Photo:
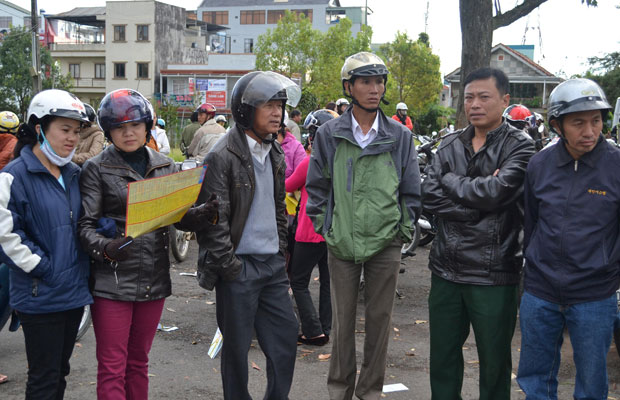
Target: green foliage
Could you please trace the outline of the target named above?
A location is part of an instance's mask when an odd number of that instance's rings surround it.
[[[287,11],[274,30],[269,29],[265,34],[259,35],[255,49],[257,70],[273,70],[290,77],[295,76],[300,77],[305,90],[299,107],[304,114],[337,99],[342,96],[340,73],[345,57],[360,51],[369,51],[372,34],[372,29],[367,26],[362,26],[361,30],[354,38],[351,32],[352,21],[345,18],[324,33],[313,29],[311,23],[302,15],[298,16]]]
[[[5,110],[11,110],[23,118],[26,114],[33,93],[31,71],[31,34],[26,28],[14,27],[4,38],[0,47],[0,109]],[[43,89],[55,88],[67,90],[72,88],[70,75],[60,75],[60,66],[54,62],[47,48],[41,46],[41,56],[42,82]]]
[[[416,121],[420,131],[416,133],[430,136],[433,130],[438,132],[450,124],[454,124],[454,120],[455,110],[451,108],[441,106],[437,104],[430,105],[426,111],[416,116]]]
[[[180,137],[182,129],[179,125],[180,123],[177,112],[177,106],[172,104],[162,105],[158,103],[154,103],[155,109],[158,118],[162,118],[166,123],[166,131],[171,147],[176,147],[180,141]]]
[[[316,97],[318,101],[318,105],[322,107],[327,103],[343,96],[342,82],[340,73],[345,59],[351,55],[363,51],[370,51],[370,43],[372,35],[372,29],[367,26],[363,26],[360,32],[354,38],[351,33],[351,21],[345,18],[335,25],[330,27],[328,31],[320,35],[317,45],[317,56],[316,61],[312,67],[309,88]]]
[[[298,15],[287,10],[274,29],[268,29],[265,34],[259,35],[255,49],[257,69],[277,71],[289,77],[296,75],[304,79],[309,68],[316,56],[316,39],[320,32],[313,29],[310,21],[302,14]]]
[[[310,112],[315,110],[320,107],[320,105],[317,98],[312,91],[306,87],[302,89],[302,95],[299,103],[296,108],[300,110],[303,116],[305,116]]]
[[[585,77],[596,81],[601,87],[605,93],[610,104],[615,107],[616,98],[620,97],[620,52],[613,52],[607,54],[602,57],[592,57],[588,59],[591,68],[585,75]]]
[[[420,115],[425,114],[431,105],[436,104],[442,89],[439,57],[433,53],[428,44],[428,35],[421,35],[417,41],[412,41],[406,33],[397,32],[396,36],[393,42],[385,44],[381,47],[381,56],[386,60],[386,64],[390,73],[388,80],[386,97],[391,104],[383,109],[389,114],[395,113],[395,106],[399,101],[408,104],[409,114]]]

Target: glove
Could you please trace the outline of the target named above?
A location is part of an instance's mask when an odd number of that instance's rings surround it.
[[[105,245],[104,250],[104,256],[108,259],[112,261],[124,261],[128,259],[131,253],[131,243],[133,242],[133,238],[129,236],[115,239]]]
[[[199,206],[190,208],[183,217],[180,222],[180,225],[187,228],[192,228],[185,230],[194,231],[202,230],[207,225],[213,225],[217,223],[218,219],[218,211],[219,203],[214,192],[207,201]]]

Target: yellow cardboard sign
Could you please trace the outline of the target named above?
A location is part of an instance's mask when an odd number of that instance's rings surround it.
[[[205,166],[175,173],[160,177],[147,179],[129,183],[127,201],[126,230],[126,236],[136,237],[179,221],[190,207],[196,202],[202,185],[207,166]]]

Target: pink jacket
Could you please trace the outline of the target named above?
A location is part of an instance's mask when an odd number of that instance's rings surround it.
[[[287,131],[281,146],[284,152],[285,156],[286,167],[285,176],[286,178],[290,177],[293,172],[304,159],[306,156],[305,150],[299,141],[297,141],[293,134]],[[304,176],[304,183],[305,181],[305,174]]]
[[[285,188],[287,192],[292,192],[301,189],[301,195],[298,219],[298,225],[295,237],[296,242],[316,243],[324,242],[324,238],[315,232],[312,222],[306,213],[306,207],[308,196],[305,186],[307,173],[310,159],[309,154],[298,166],[290,177],[286,179]]]

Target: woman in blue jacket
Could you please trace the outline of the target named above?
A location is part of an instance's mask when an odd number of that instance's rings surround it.
[[[81,198],[79,188],[79,167],[71,162],[79,137],[80,129],[88,120],[83,103],[76,96],[61,90],[47,90],[36,95],[29,106],[26,123],[19,130],[14,160],[0,172],[0,261],[10,266],[10,305],[18,312],[23,328],[28,364],[28,376],[25,399],[63,399],[66,385],[65,377],[69,374],[69,364],[84,306],[93,302],[88,287],[89,264],[87,255],[81,250],[77,234],[77,222],[81,207]]]

